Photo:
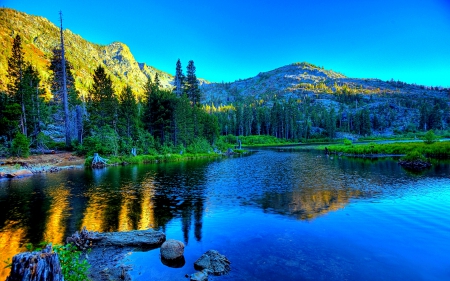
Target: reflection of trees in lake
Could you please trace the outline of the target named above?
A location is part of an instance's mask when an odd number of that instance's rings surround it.
[[[92,183],[85,194],[87,202],[81,224],[91,230],[100,231],[125,231],[135,229],[146,229],[151,228],[164,230],[166,225],[172,220],[180,218],[185,241],[188,244],[190,230],[193,223],[196,240],[201,240],[201,233],[204,198],[205,169],[207,162],[190,161],[181,163],[163,163],[155,165],[150,170],[148,166],[132,166],[111,168],[92,172],[90,181]]]

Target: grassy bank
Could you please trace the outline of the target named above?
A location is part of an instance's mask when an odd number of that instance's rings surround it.
[[[405,155],[414,151],[418,152],[426,157],[442,159],[450,159],[450,142],[437,142],[432,144],[428,144],[421,142],[409,142],[407,143],[400,143],[378,144],[373,143],[363,144],[352,144],[334,145],[326,146],[331,153],[343,153],[348,155],[357,156],[384,155]],[[321,146],[317,149],[325,150],[325,146]]]
[[[108,158],[107,165],[133,164],[157,163],[164,162],[176,162],[204,158],[217,158],[222,157],[222,154],[212,153],[202,153],[192,154],[187,153],[183,154],[176,154],[154,155],[148,155],[126,156],[112,156]],[[85,166],[91,166],[92,161],[93,157],[91,156],[86,158]],[[235,150],[234,153],[239,154],[245,153],[245,150]]]

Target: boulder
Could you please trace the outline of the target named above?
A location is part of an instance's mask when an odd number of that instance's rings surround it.
[[[182,257],[184,253],[184,244],[180,241],[172,239],[170,239],[165,242],[162,245],[160,249],[161,257],[164,259],[169,260],[173,260]]]
[[[208,279],[208,274],[206,270],[202,271],[199,271],[195,273],[190,275],[190,281],[207,281]]]
[[[11,178],[20,178],[30,176],[34,175],[33,174],[30,170],[25,169],[21,169],[17,171],[9,174],[6,174],[6,177]]]
[[[230,265],[231,263],[226,257],[215,250],[209,250],[200,257],[194,264],[194,268],[198,270],[206,270],[210,273],[214,275],[223,275],[228,273],[231,269]]]

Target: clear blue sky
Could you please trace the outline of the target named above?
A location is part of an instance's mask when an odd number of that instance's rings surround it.
[[[382,0],[374,1],[356,0],[352,1],[326,0],[319,1],[303,0],[237,1],[233,0],[223,1],[216,0],[202,1],[197,0],[147,1],[46,0],[0,0],[0,5],[47,18],[57,24],[59,9],[64,13],[64,26],[92,42],[103,44],[119,41],[128,45],[136,59],[173,74],[177,58],[181,59],[184,68],[192,58],[197,68],[197,76],[216,82],[252,77],[262,71],[268,71],[290,63],[304,61],[338,71],[350,77],[392,79],[434,86],[450,86],[450,0]]]

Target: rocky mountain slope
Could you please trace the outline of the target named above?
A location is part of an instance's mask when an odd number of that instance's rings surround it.
[[[116,90],[120,91],[124,85],[129,84],[138,95],[143,92],[143,88],[148,76],[153,77],[158,72],[163,87],[170,88],[170,83],[173,78],[170,74],[166,73],[144,63],[138,63],[135,59],[127,45],[119,42],[115,42],[105,46],[92,43],[84,39],[79,35],[73,33],[67,28],[64,32],[67,58],[73,65],[77,88],[82,95],[87,95],[88,87],[93,83],[92,75],[97,65],[102,65],[111,76]],[[59,47],[59,28],[45,18],[31,15],[6,8],[0,8],[0,90],[5,90],[7,82],[7,61],[11,53],[13,38],[18,34],[22,37],[23,47],[25,54],[25,60],[32,63],[38,70],[49,92],[48,81],[50,74],[48,68],[53,48]]]
[[[242,101],[249,98],[260,100],[269,101],[275,98],[303,98],[307,96],[318,98],[333,99],[333,94],[337,94],[345,92],[352,94],[380,95],[387,94],[393,95],[397,94],[414,95],[430,95],[430,97],[444,97],[448,93],[448,89],[426,87],[419,85],[412,85],[397,81],[382,81],[378,79],[367,79],[349,78],[340,73],[334,71],[321,68],[309,63],[304,62],[302,63],[295,63],[266,72],[261,72],[257,76],[229,83],[216,83],[206,84],[202,86],[205,102],[218,104]]]

